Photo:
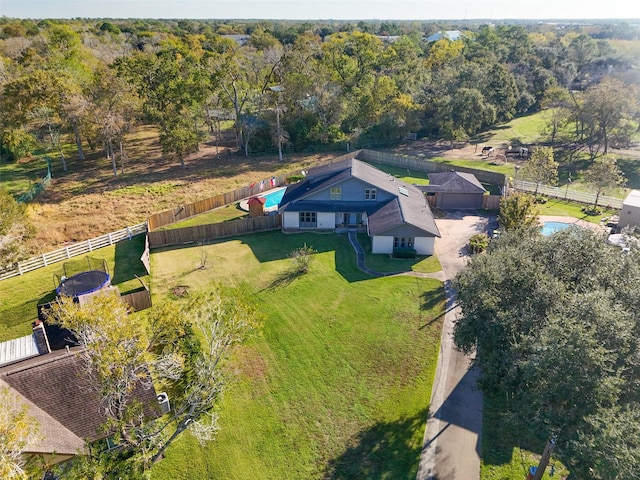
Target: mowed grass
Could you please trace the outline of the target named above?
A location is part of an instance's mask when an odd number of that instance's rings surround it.
[[[31,334],[32,329],[31,322],[37,318],[37,305],[51,301],[55,298],[55,284],[54,275],[62,276],[64,262],[59,262],[0,282],[0,342]],[[140,235],[111,246],[96,250],[87,255],[93,258],[106,260],[108,269],[112,279],[112,284],[119,288],[121,294],[141,287],[140,281],[136,278],[136,274],[143,282],[148,283],[149,278],[140,260],[144,247],[144,235]],[[86,256],[77,256],[67,261],[81,267],[85,267]]]
[[[441,282],[413,277],[372,278],[355,267],[355,255],[345,235],[298,234],[292,235],[270,232],[192,248],[153,252],[154,296],[169,296],[176,285],[205,290],[213,280],[233,284],[246,282],[252,287],[254,299],[265,316],[262,334],[241,347],[234,355],[230,383],[220,408],[221,428],[217,440],[202,447],[187,434],[167,450],[165,458],[152,470],[153,479],[226,479],[415,478],[438,353],[444,298]],[[289,276],[291,266],[287,253],[305,243],[318,251],[307,275]],[[206,251],[207,269],[197,268]]]
[[[540,215],[546,215],[569,216],[597,224],[613,215],[619,215],[619,209],[608,210],[598,207],[602,210],[602,214],[598,215],[588,215],[581,210],[587,205],[555,199],[549,199],[545,204],[539,204]]]
[[[505,399],[490,395],[484,395],[483,418],[481,476],[481,480],[519,480],[527,478],[527,473],[530,467],[539,465],[540,454],[533,454],[532,451],[543,452],[547,439],[535,439],[527,430],[526,425],[522,425],[513,419],[508,412],[509,407]],[[567,478],[569,472],[562,463],[553,456],[542,478],[546,480],[561,479]],[[555,468],[554,476],[550,476],[552,464]]]

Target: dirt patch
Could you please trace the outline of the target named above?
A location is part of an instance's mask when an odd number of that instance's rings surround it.
[[[254,387],[252,391],[254,395],[266,390],[266,375],[267,365],[263,357],[255,348],[248,346],[244,346],[236,350],[234,364],[234,374],[243,376],[251,381]]]
[[[172,288],[171,292],[174,296],[179,298],[183,298],[187,296],[189,292],[189,287],[187,286],[177,286]]]

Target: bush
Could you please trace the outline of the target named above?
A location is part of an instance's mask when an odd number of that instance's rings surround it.
[[[582,212],[590,216],[595,216],[599,215],[603,213],[601,209],[590,206],[591,207],[584,207],[582,208]]]
[[[535,198],[535,203],[540,204],[545,204],[548,200],[545,196],[538,194]]]
[[[406,259],[414,259],[417,257],[417,253],[415,249],[411,248],[394,248],[393,251],[393,257],[397,258]]]
[[[471,252],[475,254],[483,252],[488,246],[490,240],[487,234],[483,233],[479,233],[471,236],[469,242],[469,247]]]
[[[286,177],[286,181],[289,185],[290,184],[296,183],[304,179],[306,177],[303,175],[294,175]]]
[[[304,246],[294,250],[289,253],[289,258],[293,259],[294,267],[294,274],[302,274],[307,273],[310,267],[313,258],[312,255],[318,252],[311,247],[306,245],[306,242]]]

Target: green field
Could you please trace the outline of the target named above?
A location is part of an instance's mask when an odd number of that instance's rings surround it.
[[[169,296],[176,286],[205,290],[212,280],[233,284],[248,282],[265,317],[262,334],[236,352],[230,385],[220,408],[222,428],[216,441],[203,447],[187,435],[174,444],[151,474],[156,479],[193,479],[368,478],[415,478],[438,351],[444,295],[440,281],[410,277],[372,278],[356,269],[355,255],[345,235],[298,234],[292,235],[270,232],[193,248],[158,251],[152,254],[154,296]],[[288,275],[291,265],[286,253],[306,243],[318,251],[308,274],[298,277]],[[205,251],[208,268],[197,268]]]

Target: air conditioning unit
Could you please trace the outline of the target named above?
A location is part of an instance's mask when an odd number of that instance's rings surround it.
[[[167,394],[163,392],[158,394],[157,395],[157,399],[160,406],[161,412],[163,414],[168,413],[171,409],[169,399]]]

